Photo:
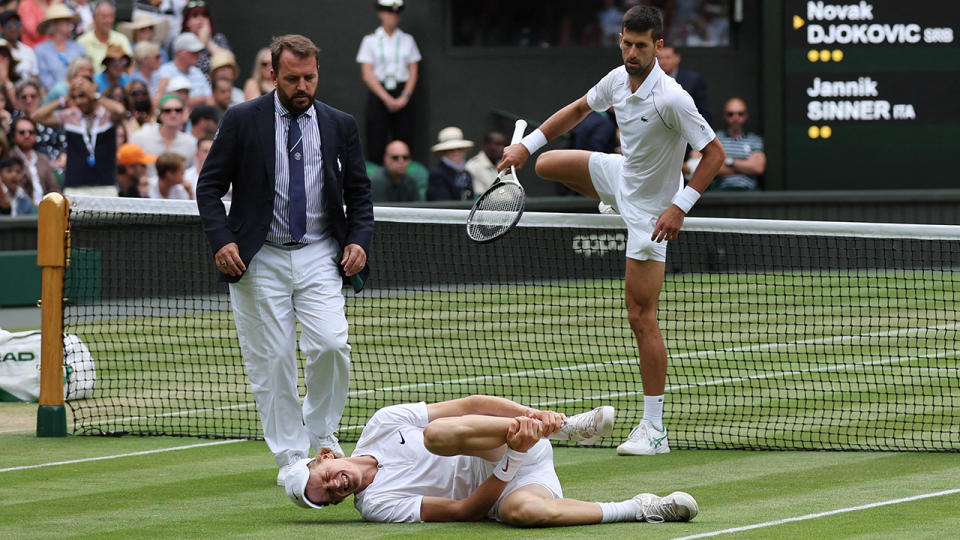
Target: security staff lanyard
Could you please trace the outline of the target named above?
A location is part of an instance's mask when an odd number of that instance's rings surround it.
[[[399,53],[400,45],[399,34],[395,38],[395,52],[393,64],[393,73],[389,72],[384,50],[384,40],[383,35],[379,35],[378,38],[381,62],[385,67],[385,75],[383,83],[386,90],[391,91],[395,89],[398,81],[400,64],[399,63]]]

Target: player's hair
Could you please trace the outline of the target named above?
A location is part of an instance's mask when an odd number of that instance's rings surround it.
[[[158,156],[156,163],[156,169],[158,178],[162,179],[167,172],[171,172],[179,170],[185,167],[186,159],[177,153],[167,152]]]
[[[279,58],[284,50],[288,50],[299,58],[307,58],[313,56],[315,60],[319,61],[319,48],[308,38],[304,36],[296,34],[290,34],[281,36],[274,37],[270,46],[272,66],[275,73],[278,71]]]
[[[662,11],[657,7],[641,5],[637,5],[629,9],[624,15],[622,21],[622,29],[637,32],[644,32],[648,30],[652,30],[652,38],[654,42],[663,38],[663,18]]]

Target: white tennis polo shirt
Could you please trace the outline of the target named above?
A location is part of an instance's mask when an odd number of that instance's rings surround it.
[[[714,132],[697,110],[692,98],[675,80],[664,73],[657,62],[637,91],[631,92],[628,73],[623,65],[612,70],[587,92],[587,103],[595,111],[604,111],[613,106],[619,127],[623,160],[623,178],[619,200],[656,216],[670,206],[673,197],[683,186],[681,168],[687,142],[697,152],[716,137]],[[625,219],[629,219],[629,208],[619,208]]]
[[[380,522],[419,522],[422,497],[427,496],[463,500],[486,479],[481,458],[469,456],[439,456],[428,451],[423,444],[423,431],[429,422],[426,404],[421,402],[386,407],[377,411],[365,426],[352,457],[368,455],[377,459],[380,467],[373,482],[354,497],[355,506],[365,520]]]

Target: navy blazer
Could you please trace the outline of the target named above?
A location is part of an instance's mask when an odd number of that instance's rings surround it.
[[[273,216],[275,189],[275,120],[274,91],[255,99],[230,107],[224,116],[198,179],[196,197],[203,228],[214,254],[230,241],[238,244],[240,256],[246,267],[264,244]],[[322,192],[324,211],[333,235],[341,249],[350,243],[358,244],[370,257],[373,228],[373,210],[370,181],[367,174],[356,122],[352,116],[316,100],[314,104],[321,138],[322,168]],[[233,184],[230,212],[228,216],[221,198]],[[241,278],[220,273],[220,281],[235,282]],[[361,280],[366,281],[369,271],[369,264],[359,273]]]

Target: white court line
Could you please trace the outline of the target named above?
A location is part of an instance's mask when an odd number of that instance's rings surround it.
[[[28,428],[24,428],[22,429],[21,429],[0,430],[0,434],[9,434],[24,433],[28,433],[33,431],[33,429]]]
[[[918,328],[899,329],[863,334],[824,337],[783,343],[769,343],[703,351],[694,351],[670,355],[669,359],[693,358],[728,353],[759,351],[809,345],[826,344],[868,338],[898,336],[909,336],[929,331],[946,330],[960,328],[960,323]],[[381,392],[428,388],[438,386],[478,382],[515,377],[521,377],[566,371],[590,370],[599,367],[640,363],[638,358],[537,369],[506,373],[459,378],[459,379],[414,383],[364,390],[354,390],[347,394],[351,397]],[[131,421],[147,418],[157,418],[198,414],[212,411],[254,407],[254,402],[227,406],[198,409],[99,421],[80,424],[93,426]],[[668,390],[673,390],[698,386],[708,386],[742,381],[754,378],[765,378],[819,371],[816,369],[791,372],[779,372],[743,378],[723,379],[670,387]],[[563,403],[636,395],[641,392],[634,391],[593,397],[562,400],[530,405],[535,406],[553,405]],[[831,366],[818,370],[842,369],[865,364],[845,364],[838,366]],[[874,362],[872,364],[897,362],[926,357],[921,357]],[[945,354],[955,354],[956,350]]]
[[[104,460],[166,452],[195,448],[228,444],[245,441],[245,439],[232,439],[230,440],[210,442],[183,446],[141,451],[121,454],[80,459],[31,465],[12,467],[0,469],[0,473],[61,465]]]
[[[780,525],[788,523],[809,520],[834,515],[869,509],[896,504],[960,493],[960,488],[931,493],[873,503],[817,513],[743,526],[676,538],[673,540],[687,540],[710,537]]]

